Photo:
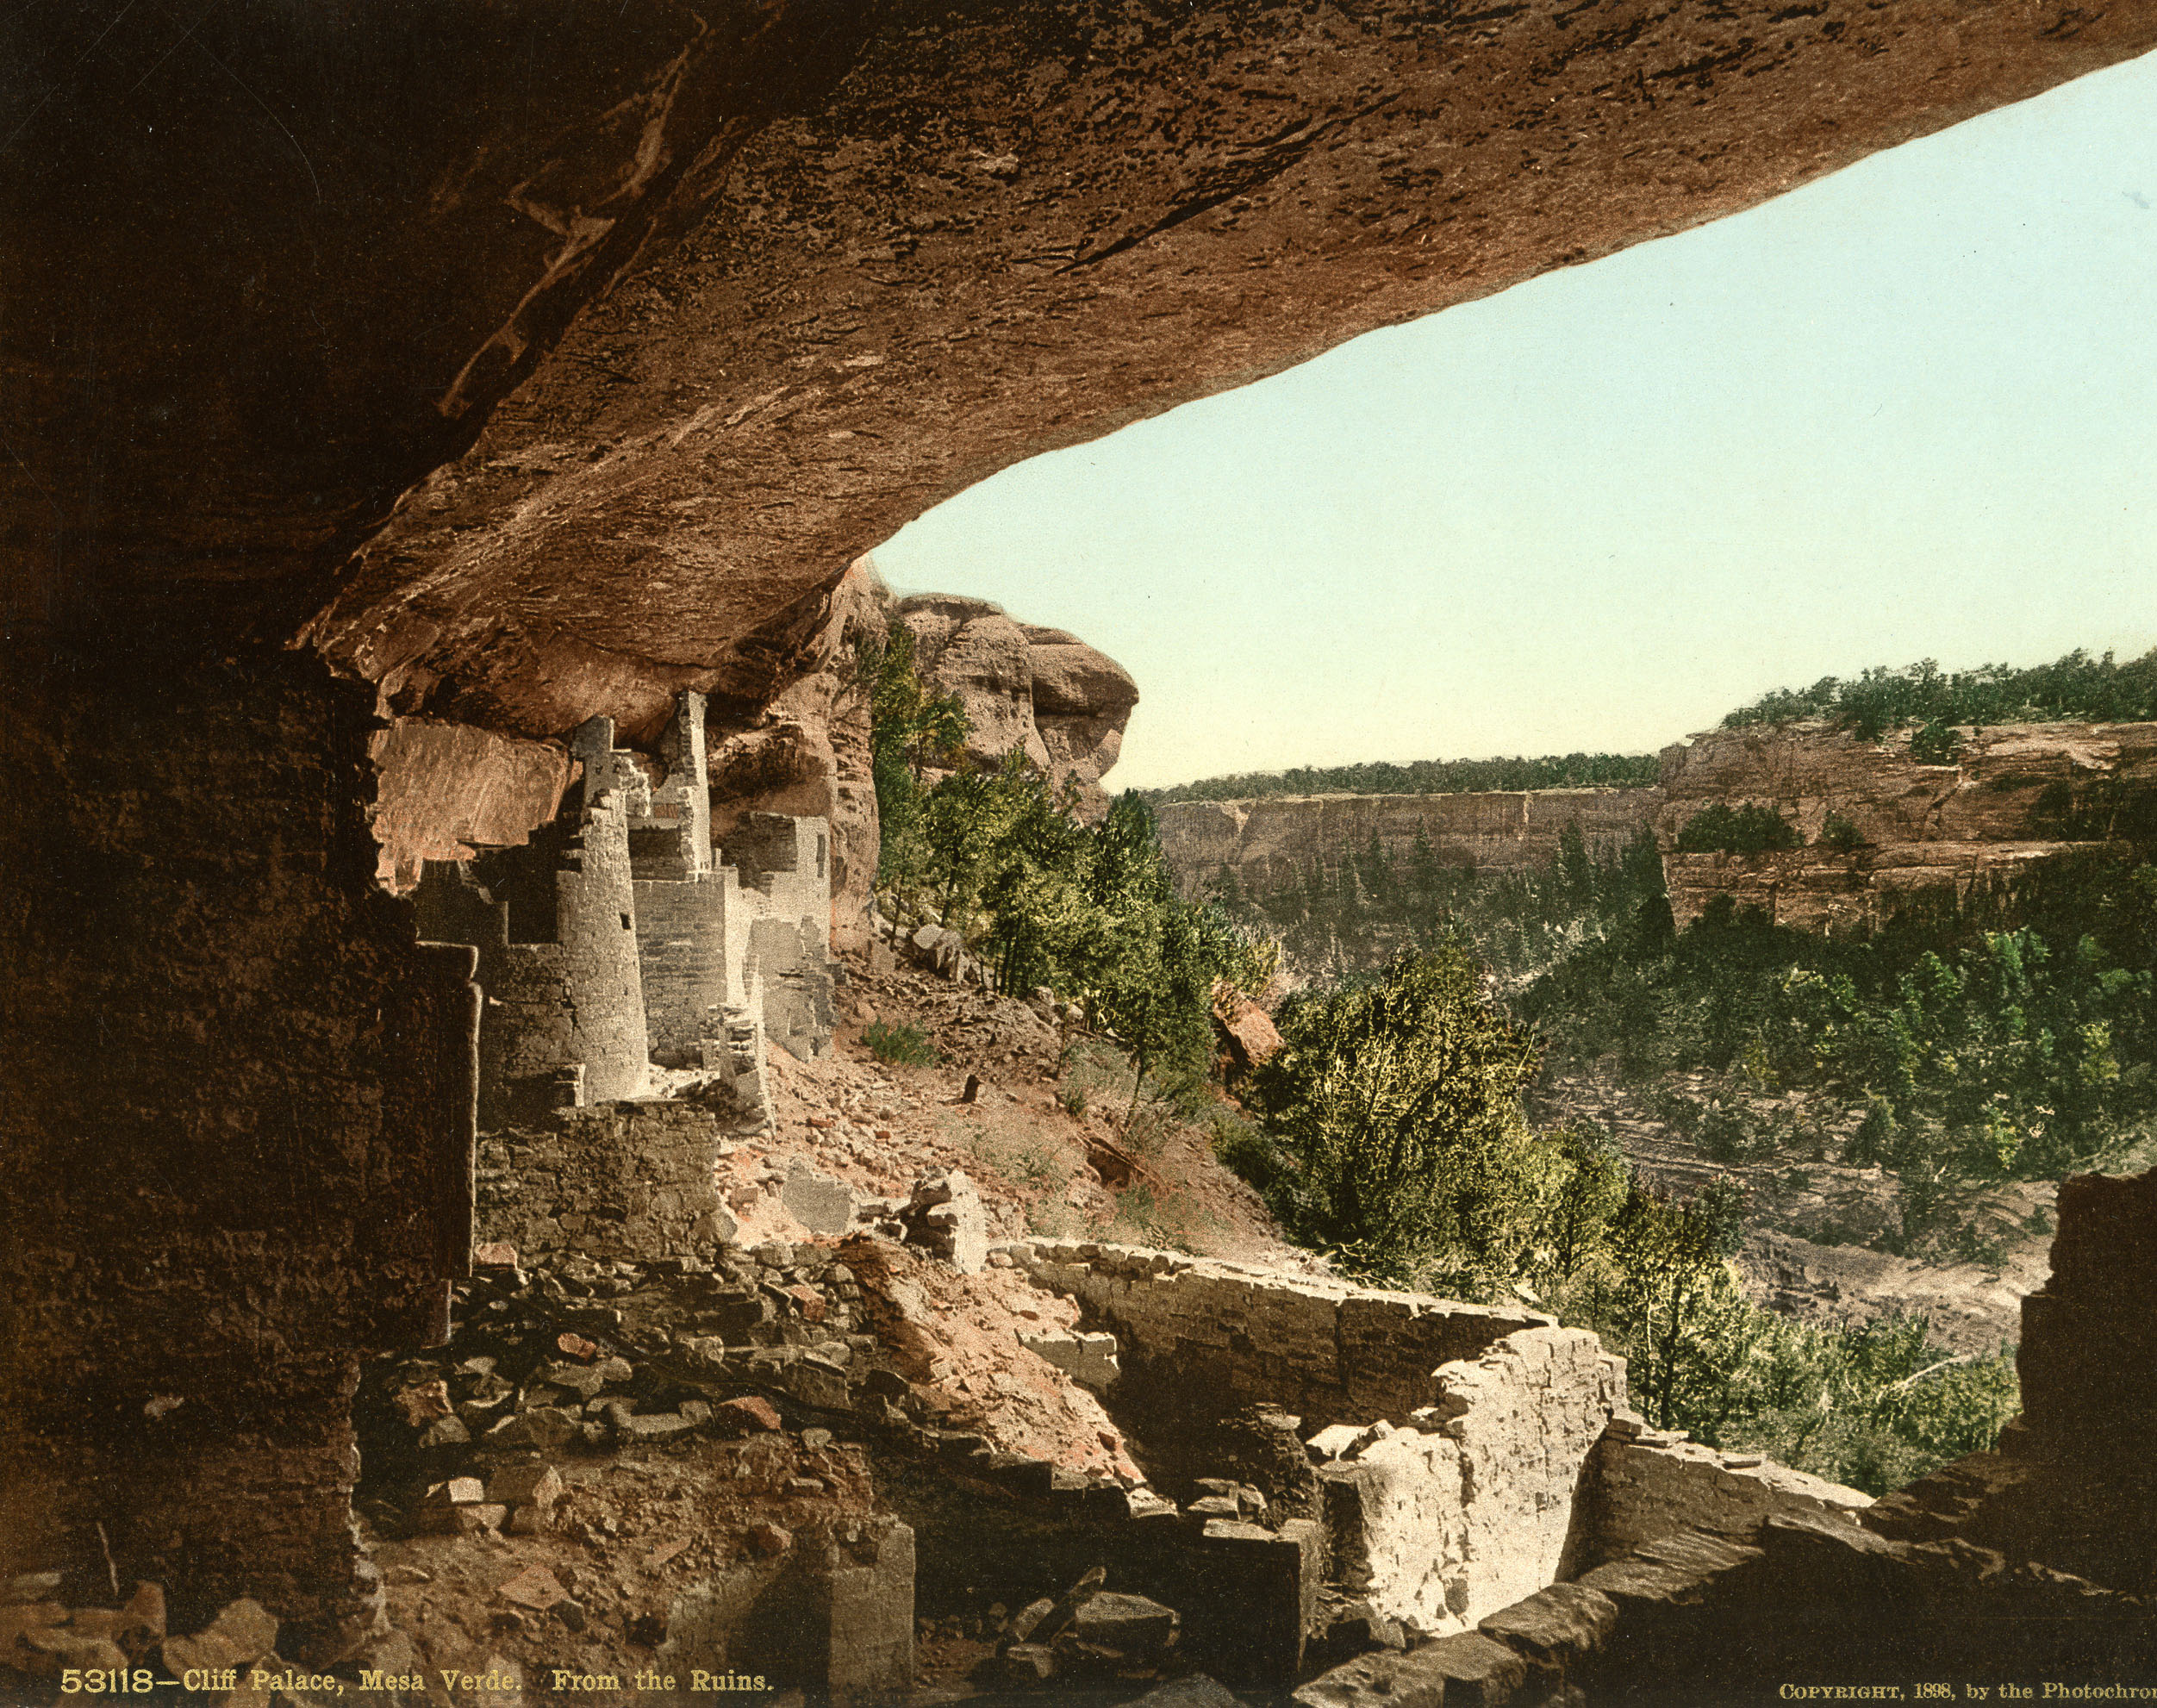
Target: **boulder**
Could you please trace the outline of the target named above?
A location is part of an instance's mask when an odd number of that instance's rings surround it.
[[[855,1193],[845,1182],[815,1169],[804,1157],[795,1156],[789,1164],[789,1174],[779,1194],[782,1206],[814,1234],[833,1236],[843,1234],[852,1224],[857,1210]]]
[[[1104,1591],[1089,1596],[1077,1606],[1059,1641],[1072,1641],[1109,1650],[1131,1660],[1149,1660],[1157,1657],[1175,1637],[1180,1618],[1174,1610],[1143,1596]]]
[[[1282,1047],[1283,1039],[1268,1013],[1253,1000],[1238,993],[1226,992],[1216,1001],[1212,1013],[1231,1079],[1248,1074]]]

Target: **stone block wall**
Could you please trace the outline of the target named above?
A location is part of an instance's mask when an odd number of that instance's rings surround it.
[[[1183,1401],[1218,1418],[1260,1404],[1295,1413],[1309,1430],[1336,1423],[1400,1418],[1435,1402],[1439,1365],[1476,1357],[1507,1334],[1552,1325],[1550,1318],[1528,1310],[1467,1305],[1321,1281],[1298,1281],[1228,1263],[1090,1242],[1038,1240],[1013,1248],[1036,1281],[1075,1299],[1117,1337],[1125,1368],[1120,1392],[1129,1399],[1140,1392]]]
[[[2080,1175],[2061,1182],[2056,1206],[2058,1225],[2051,1250],[2052,1271],[2042,1288],[2023,1300],[2023,1332],[2017,1356],[2026,1431],[2037,1451],[2064,1457],[2148,1466],[2157,1462],[2157,1169],[2128,1178]]]
[[[742,911],[748,922],[744,978],[749,982],[749,1003],[762,1013],[766,1037],[803,1060],[827,1054],[834,1023],[829,952],[831,832],[825,820],[757,813],[741,820],[729,835],[725,853],[739,867]]]
[[[637,880],[633,886],[634,911],[647,1034],[653,1059],[665,1065],[692,1065],[701,1040],[725,1037],[726,1010],[741,1005],[738,951],[730,980],[730,928],[738,932],[741,912],[739,887],[732,869],[692,879],[676,881]]]
[[[2042,1289],[2024,1298],[2018,1362],[2024,1412],[2002,1431],[1996,1450],[1967,1456],[1880,1501],[1867,1515],[1868,1526],[1888,1537],[1920,1542],[1954,1536],[2139,1596],[2157,1594],[2157,1169],[2130,1177],[2076,1176],[2060,1184],[2050,1275]]]
[[[318,1652],[372,1613],[376,1586],[352,1535],[350,1396],[360,1355],[424,1339],[468,1254],[476,1000],[468,951],[428,951],[416,943],[410,907],[376,887],[367,749],[380,730],[371,688],[338,681],[311,655],[232,644],[209,664],[114,646],[102,663],[23,643],[0,659],[9,714],[0,724],[10,805],[0,825],[10,901],[0,913],[0,1128],[10,1181],[0,1200],[0,1290],[12,1303],[0,1374],[0,1574],[54,1568],[103,1585],[107,1545],[119,1576],[183,1585],[198,1605],[174,1605],[175,1629],[240,1593],[256,1594]]]
[[[478,1223],[482,1239],[510,1243],[527,1259],[577,1252],[602,1259],[710,1258],[733,1225],[719,1200],[714,1175],[740,1126],[737,1118],[698,1102],[657,1099],[560,1109],[544,1120],[489,1134],[480,1140],[477,1175]]]
[[[1582,1476],[1577,1519],[1562,1574],[1574,1577],[1665,1536],[1687,1529],[1733,1538],[1748,1537],[1770,1515],[1854,1524],[1873,1503],[1871,1496],[1749,1455],[1730,1455],[1695,1443],[1629,1435],[1616,1428],[1590,1454]]]
[[[1623,1399],[1621,1367],[1601,1353],[1596,1336],[1583,1331],[1542,1327],[1508,1334],[1474,1360],[1448,1364],[1437,1373],[1437,1403],[1320,1473],[1337,1580],[1386,1613],[1432,1636],[1469,1629],[1484,1616],[1549,1584],[1559,1574],[1574,1521],[1583,1467]]]
[[[659,1698],[669,1704],[704,1704],[712,1700],[712,1687],[693,1688],[692,1675],[760,1674],[775,1688],[797,1685],[816,1691],[820,1701],[883,1701],[904,1696],[913,1686],[914,1531],[886,1515],[823,1524],[797,1538],[795,1549],[782,1561],[741,1563],[675,1596],[658,1669],[676,1678],[676,1689]]]

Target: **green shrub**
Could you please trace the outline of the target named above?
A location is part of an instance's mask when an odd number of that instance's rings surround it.
[[[1928,764],[1946,764],[1954,761],[1961,745],[1954,726],[1936,719],[1923,726],[1911,739],[1910,751],[1913,758]]]
[[[1699,1123],[1699,1139],[1702,1149],[1710,1158],[1727,1164],[1758,1162],[1775,1155],[1780,1148],[1775,1131],[1741,1105],[1711,1103],[1707,1106]]]
[[[1284,1185],[1294,1170],[1269,1138],[1225,1105],[1214,1113],[1209,1124],[1211,1147],[1217,1160],[1269,1199]]]
[[[1850,819],[1831,812],[1826,816],[1817,844],[1838,854],[1847,855],[1854,853],[1867,845],[1867,839],[1860,828]]]
[[[1774,809],[1753,803],[1736,807],[1718,801],[1692,815],[1681,828],[1675,845],[1679,852],[1725,852],[1749,856],[1799,846],[1799,839],[1794,828]]]
[[[863,1028],[860,1040],[876,1060],[891,1064],[920,1067],[935,1066],[941,1059],[926,1034],[918,1027],[905,1025],[895,1025],[878,1020]]]

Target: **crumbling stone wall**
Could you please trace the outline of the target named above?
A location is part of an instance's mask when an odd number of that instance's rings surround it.
[[[823,819],[759,813],[748,816],[732,832],[726,850],[741,872],[741,896],[750,919],[746,953],[751,1004],[760,1010],[766,1036],[804,1061],[827,1054],[834,1022],[828,949],[831,870],[831,828]]]
[[[1760,1454],[1730,1454],[1650,1431],[1620,1418],[1590,1455],[1584,1468],[1572,1540],[1561,1575],[1576,1576],[1660,1538],[1687,1529],[1734,1538],[1748,1536],[1774,1514],[1852,1524],[1874,1503],[1868,1494],[1765,1460]]]
[[[683,1705],[709,1702],[712,1691],[690,1688],[692,1674],[760,1674],[777,1685],[804,1685],[841,1701],[903,1696],[913,1685],[914,1532],[885,1514],[827,1524],[800,1537],[783,1561],[743,1563],[675,1597],[658,1669],[677,1678],[677,1691],[668,1699]]]
[[[1624,1399],[1622,1365],[1602,1354],[1596,1336],[1585,1331],[1542,1327],[1509,1334],[1474,1360],[1448,1364],[1436,1373],[1436,1403],[1320,1473],[1337,1578],[1385,1613],[1432,1636],[1470,1628],[1482,1617],[1548,1585],[1560,1574],[1584,1463]]]
[[[1952,1536],[2139,1595],[2157,1593],[2157,1169],[2130,1177],[2075,1176],[2060,1187],[2051,1273],[2043,1288],[2024,1298],[2018,1355],[2024,1412],[2002,1431],[1996,1450],[1971,1455],[1884,1499],[1866,1516],[1869,1529],[1899,1540],[1927,1543]]]
[[[1299,1281],[1226,1262],[1089,1242],[1038,1240],[1018,1248],[1035,1280],[1075,1299],[1117,1335],[1124,1362],[1125,1390],[1182,1394],[1218,1418],[1257,1404],[1276,1406],[1300,1416],[1307,1428],[1406,1416],[1436,1399],[1435,1374],[1441,1364],[1476,1357],[1508,1334],[1553,1325],[1549,1316],[1524,1309],[1474,1306],[1318,1280]]]
[[[477,1175],[479,1225],[483,1240],[512,1244],[525,1259],[578,1253],[602,1259],[709,1258],[733,1226],[719,1200],[714,1173],[741,1124],[729,1113],[689,1100],[655,1099],[558,1109],[543,1121],[487,1134],[480,1140]]]
[[[649,1044],[654,1060],[670,1067],[701,1065],[703,1041],[726,1036],[728,1010],[742,1006],[743,925],[738,874],[731,869],[714,870],[710,790],[707,783],[704,695],[683,692],[659,743],[664,776],[649,790],[649,811],[633,817],[629,826],[635,925]]]
[[[555,1104],[635,1096],[648,1084],[649,1044],[645,1024],[623,813],[612,795],[537,833],[530,848],[502,853],[467,866],[430,862],[416,894],[421,932],[428,941],[471,944],[478,951],[477,977],[485,994],[480,1038],[480,1120],[487,1127],[533,1116]]]
[[[109,637],[99,659],[13,645],[0,659],[9,712],[0,729],[10,801],[0,826],[11,902],[1,911],[0,1132],[10,1163],[0,1219],[0,1284],[13,1306],[0,1372],[0,1572],[58,1568],[103,1586],[106,1543],[120,1576],[173,1585],[176,1628],[245,1590],[322,1645],[370,1616],[375,1586],[352,1534],[349,1497],[355,1466],[347,1406],[360,1353],[423,1339],[468,1256],[476,1008],[469,951],[420,948],[408,907],[377,888],[367,819],[375,695],[301,653],[228,645],[220,663],[190,663],[150,647],[130,654]]]
[[[740,1007],[739,957],[730,979],[729,944],[744,935],[739,888],[731,868],[690,881],[637,881],[634,885],[634,913],[651,1059],[665,1066],[700,1065],[701,1041],[725,1036],[729,1009]]]

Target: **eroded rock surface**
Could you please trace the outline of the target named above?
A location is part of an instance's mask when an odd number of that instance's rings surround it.
[[[1321,863],[1329,868],[1377,843],[1400,868],[1415,859],[1420,843],[1439,863],[1484,870],[1518,870],[1552,864],[1566,831],[1577,828],[1591,852],[1607,858],[1655,822],[1664,801],[1655,789],[1583,789],[1416,795],[1284,796],[1244,801],[1169,802],[1158,810],[1163,850],[1186,894],[1194,895],[1226,871],[1245,892],[1261,896],[1300,881]]]
[[[855,6],[731,3],[590,18],[577,9],[378,8],[346,20],[214,14],[183,32],[160,16],[16,14],[0,46],[22,78],[3,215],[15,266],[0,359],[16,410],[3,467],[12,616],[138,620],[113,595],[286,631],[326,604],[312,637],[415,712],[540,737],[603,713],[633,736],[682,688],[762,701],[775,687],[758,634],[907,519],[1001,465],[1300,361],[1344,339],[1746,205],[1855,158],[2147,48],[2157,29],[2147,0],[2098,11],[1972,11],[1952,0],[1830,1],[1824,11],[1609,0],[1594,10],[1434,14],[1406,0],[1200,10],[1123,0]]]
[[[1892,732],[1877,743],[1818,723],[1707,732],[1663,751],[1659,829],[1674,918],[1682,928],[1720,896],[1798,929],[1836,932],[1876,926],[1925,892],[1962,901],[1979,887],[2009,883],[2066,855],[2147,827],[2157,813],[2157,725],[2057,722],[1958,730],[1951,756],[1932,764],[1911,752],[1912,729]],[[1792,825],[1805,847],[1752,856],[1675,852],[1674,842],[1693,815],[1713,803],[1769,807]]]
[[[959,698],[969,722],[964,763],[992,768],[1016,750],[1061,793],[1069,785],[1075,789],[1082,814],[1097,817],[1107,806],[1100,778],[1115,763],[1128,719],[1139,697],[1138,686],[1124,668],[1067,632],[1019,623],[993,602],[948,595],[924,595],[901,601],[896,613],[914,636],[917,668],[926,682]]]

